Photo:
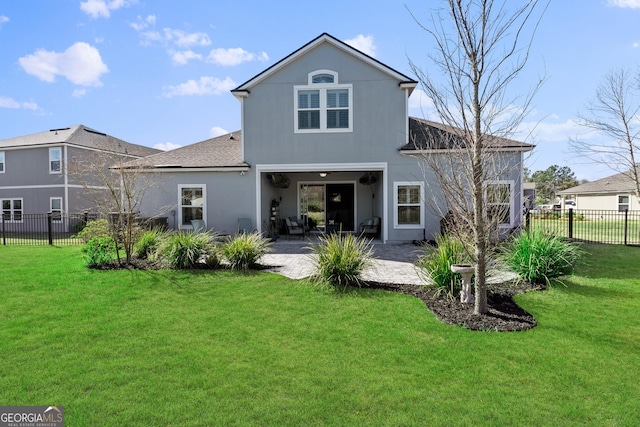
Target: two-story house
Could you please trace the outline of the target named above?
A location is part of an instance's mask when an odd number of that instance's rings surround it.
[[[178,228],[190,228],[191,219],[203,220],[208,228],[227,233],[236,232],[238,218],[249,218],[256,229],[266,232],[274,219],[294,217],[323,231],[337,230],[359,232],[361,223],[374,218],[379,220],[378,237],[384,241],[405,241],[431,239],[440,231],[441,210],[433,209],[430,192],[435,181],[420,160],[420,152],[429,145],[420,138],[448,131],[445,126],[408,116],[408,99],[418,82],[327,34],[323,34],[231,91],[241,104],[242,130],[133,162],[130,167],[142,166],[159,177],[159,184],[147,192],[142,215],[151,217],[162,206],[170,206],[169,225]],[[522,152],[532,149],[531,145],[502,139],[500,149],[516,167],[499,181],[506,188],[508,209],[503,226],[510,229],[522,221]]]
[[[25,216],[32,214],[54,213],[60,219],[63,213],[77,213],[94,209],[93,205],[88,197],[79,178],[83,172],[90,175],[96,171],[71,171],[74,160],[99,156],[103,153],[109,153],[127,160],[132,160],[160,152],[159,150],[126,142],[82,125],[77,125],[18,137],[0,140],[0,203],[4,221],[16,224],[23,222]]]

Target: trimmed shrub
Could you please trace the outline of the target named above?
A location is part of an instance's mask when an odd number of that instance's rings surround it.
[[[133,248],[133,255],[138,258],[145,259],[152,258],[158,251],[162,243],[166,237],[166,233],[158,229],[152,229],[142,233]]]
[[[241,270],[246,270],[255,266],[261,257],[270,251],[271,243],[269,239],[265,238],[257,231],[252,233],[241,233],[228,240],[222,244],[221,249],[222,256],[229,264],[232,269]]]
[[[111,237],[109,226],[109,222],[105,219],[99,219],[97,220],[93,220],[88,222],[84,228],[78,233],[78,237],[82,239],[84,243],[88,243],[92,238],[97,237],[102,237],[107,238]]]
[[[572,243],[557,235],[535,231],[529,231],[513,237],[505,243],[500,255],[500,261],[517,274],[520,280],[524,280],[536,284],[544,284],[549,285],[551,280],[572,272],[575,264],[584,253],[582,249],[578,244]]]
[[[461,240],[449,235],[441,235],[436,238],[436,247],[424,245],[425,253],[417,259],[416,264],[426,276],[427,280],[443,290],[447,290],[454,294],[461,289],[461,275],[451,272],[451,265],[465,263],[470,263],[470,255],[472,252],[472,248]]]
[[[85,259],[87,267],[101,267],[113,260],[116,254],[116,247],[112,238],[108,237],[102,237],[98,236],[90,239],[81,250],[85,255]]]
[[[209,233],[203,233],[183,232],[181,231],[174,234],[169,235],[160,248],[160,253],[164,259],[171,268],[180,269],[192,268],[201,261],[203,261],[212,244],[212,235]]]
[[[320,237],[320,243],[311,245],[311,249],[314,255],[312,259],[314,266],[314,272],[310,278],[314,283],[326,284],[336,287],[340,287],[344,290],[349,286],[363,286],[362,274],[365,269],[373,264],[373,245],[371,240],[357,237],[351,234],[332,233]]]

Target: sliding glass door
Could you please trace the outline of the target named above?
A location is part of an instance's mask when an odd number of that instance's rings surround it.
[[[317,227],[319,230],[328,232],[335,231],[355,231],[355,192],[353,183],[300,183],[299,200],[300,212],[302,217],[310,227]]]

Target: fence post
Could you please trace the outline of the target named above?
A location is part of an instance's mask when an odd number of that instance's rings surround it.
[[[569,216],[568,233],[568,237],[571,239],[573,239],[573,223],[574,217],[573,208],[569,208]]]
[[[529,209],[528,208],[525,214],[525,227],[526,231],[530,231],[530,227],[531,213]]]
[[[625,209],[624,214],[624,245],[627,245],[628,224],[628,209]]]
[[[53,241],[52,222],[52,214],[50,211],[47,215],[47,221],[48,237],[49,245],[53,245]]]
[[[0,215],[2,218],[2,235],[3,245],[7,246],[6,245],[6,244],[5,225],[5,219],[4,212],[0,211]]]

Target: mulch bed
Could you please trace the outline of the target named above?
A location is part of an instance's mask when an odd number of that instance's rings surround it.
[[[422,300],[440,321],[448,324],[461,326],[471,330],[486,331],[521,331],[530,329],[536,326],[537,322],[535,318],[516,304],[512,297],[519,293],[544,289],[544,287],[523,283],[507,283],[489,285],[487,294],[488,304],[488,312],[480,315],[474,315],[474,305],[461,303],[459,299],[455,299],[451,295],[428,286],[401,284],[369,283],[369,287],[407,294]]]

